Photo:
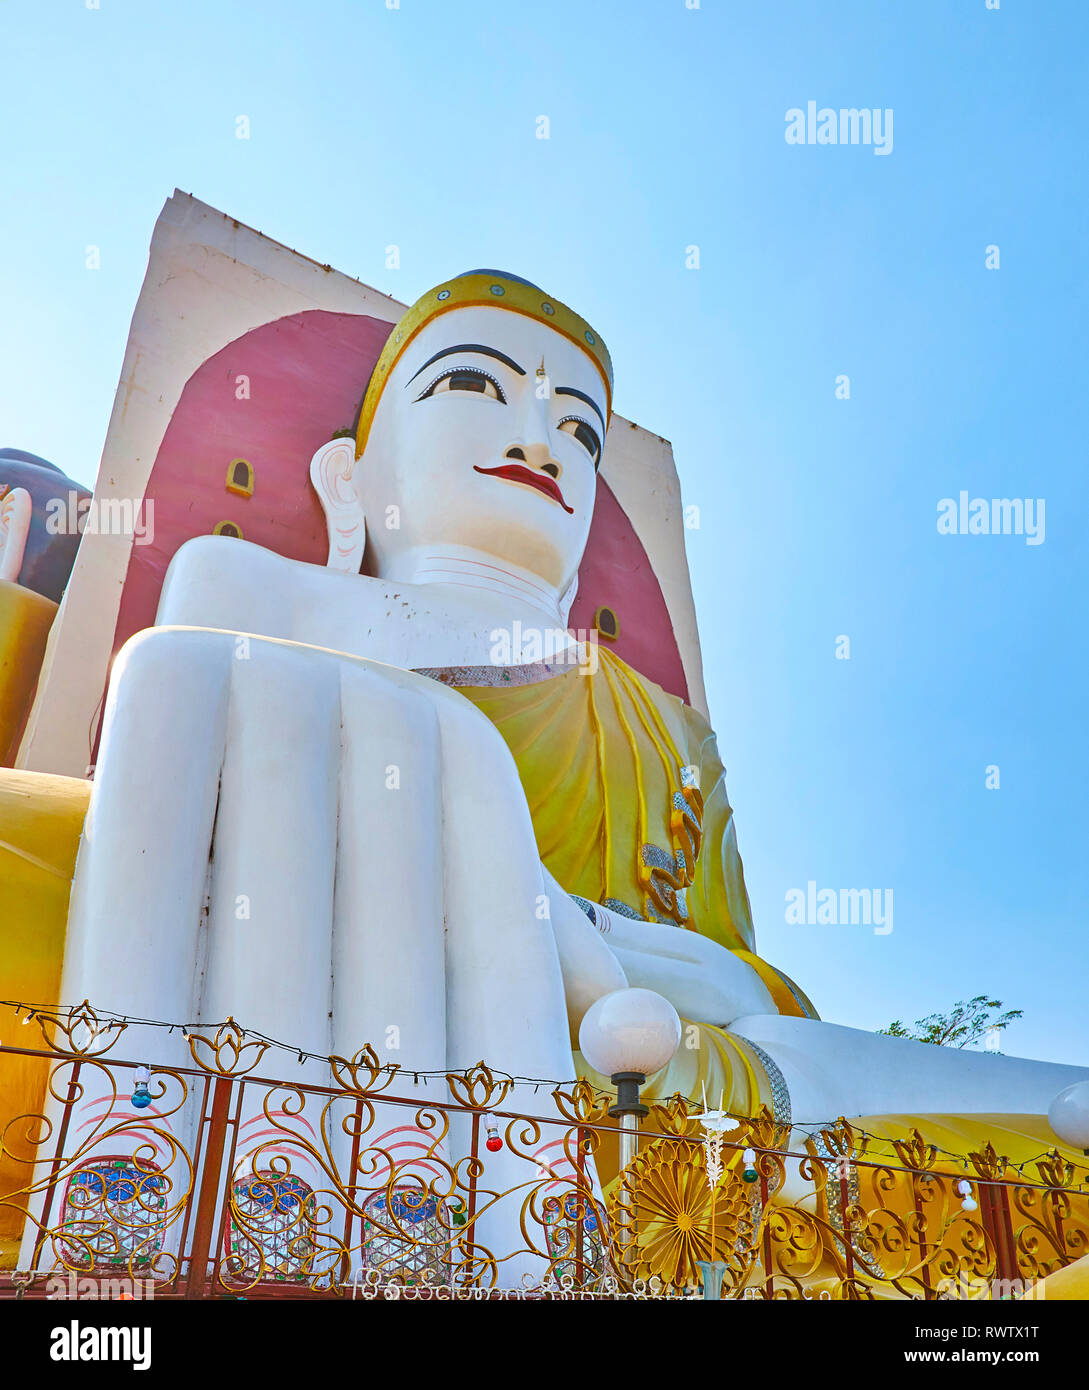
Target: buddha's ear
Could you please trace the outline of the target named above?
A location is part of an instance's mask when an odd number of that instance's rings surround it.
[[[326,520],[329,548],[327,567],[349,573],[358,573],[361,566],[366,538],[364,513],[352,479],[355,460],[355,438],[339,438],[326,443],[314,454],[310,466],[310,478],[321,501]]]
[[[32,517],[32,498],[25,488],[17,487],[11,490],[3,489],[0,502],[0,579],[16,582],[23,560]]]

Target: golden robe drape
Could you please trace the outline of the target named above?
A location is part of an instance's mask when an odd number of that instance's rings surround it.
[[[723,768],[714,733],[702,715],[639,674],[611,653],[599,647],[597,668],[561,667],[532,683],[503,682],[501,668],[491,668],[488,685],[472,685],[476,668],[429,673],[456,687],[494,723],[514,756],[529,806],[542,861],[567,892],[645,920],[664,922],[700,932],[739,955],[758,972],[782,1014],[817,1017],[811,1003],[791,979],[756,955],[754,930]]]

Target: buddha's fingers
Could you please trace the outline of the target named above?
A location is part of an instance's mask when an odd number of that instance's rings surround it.
[[[670,924],[662,924],[633,919],[601,907],[595,906],[602,933],[611,947],[655,955],[694,965],[710,963],[716,951],[722,950],[717,944],[695,932],[687,931]]]
[[[736,1001],[721,989],[718,982],[696,965],[678,959],[653,956],[615,946],[614,951],[631,986],[653,990],[668,999],[681,1017],[722,1026],[736,1015]]]
[[[742,1015],[775,1008],[769,994],[752,969],[723,948],[703,959],[695,960],[625,947],[611,941],[612,948],[631,985],[654,990],[668,998],[682,1018],[723,1027]],[[675,928],[669,928],[679,936],[683,934]]]
[[[719,1026],[743,1014],[776,1012],[772,997],[752,966],[710,938],[672,925],[631,919],[599,906],[596,910],[603,932],[603,938],[621,961],[632,982],[665,994],[684,1017]],[[698,1005],[699,1012],[686,1011]],[[640,979],[631,978],[632,969]],[[677,1000],[684,999],[685,1009]]]

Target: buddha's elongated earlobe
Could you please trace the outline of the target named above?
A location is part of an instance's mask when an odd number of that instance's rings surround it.
[[[329,543],[327,567],[352,574],[359,572],[366,542],[365,516],[352,479],[355,460],[355,444],[353,439],[338,438],[326,443],[314,454],[310,466],[310,478],[320,498],[326,520]]]
[[[32,498],[25,488],[17,487],[12,490],[3,489],[0,502],[0,579],[15,582],[22,566],[32,516]]]

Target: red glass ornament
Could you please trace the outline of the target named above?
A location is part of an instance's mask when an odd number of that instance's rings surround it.
[[[503,1148],[503,1141],[501,1137],[497,1135],[490,1135],[486,1141],[486,1148],[491,1152],[497,1152]]]

